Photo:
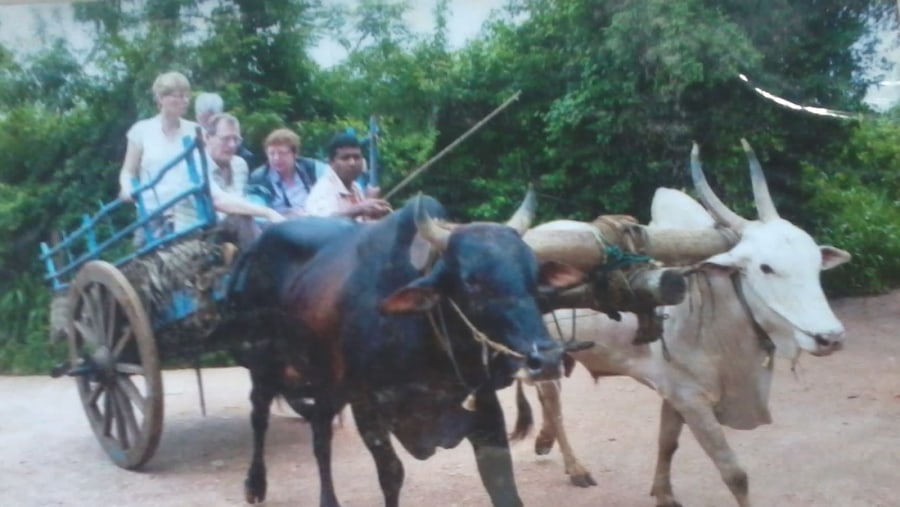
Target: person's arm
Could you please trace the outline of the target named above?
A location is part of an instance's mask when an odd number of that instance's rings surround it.
[[[379,199],[375,199],[367,198],[361,202],[351,206],[344,210],[335,210],[331,216],[342,216],[352,218],[362,217],[374,219],[380,218],[391,211],[390,204],[386,201]]]
[[[285,217],[273,209],[268,207],[253,203],[246,199],[240,196],[229,194],[223,191],[213,191],[212,194],[213,205],[216,210],[228,214],[236,214],[264,218],[273,223],[284,221]]]
[[[140,162],[142,155],[142,147],[129,139],[124,160],[119,177],[120,188],[119,195],[119,199],[128,202],[133,201],[132,193],[134,189],[132,183],[133,178],[138,177]]]
[[[391,211],[388,201],[377,199],[365,199],[359,203],[342,209],[339,197],[331,191],[325,182],[317,183],[311,191],[306,203],[306,210],[308,214],[316,216],[324,216],[345,217],[354,219],[358,217],[379,218]]]

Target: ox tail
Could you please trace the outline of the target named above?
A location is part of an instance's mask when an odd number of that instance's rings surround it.
[[[509,436],[509,441],[516,441],[524,439],[529,433],[534,424],[533,412],[529,403],[524,394],[522,380],[516,379],[516,396],[517,416],[515,426],[512,432]]]

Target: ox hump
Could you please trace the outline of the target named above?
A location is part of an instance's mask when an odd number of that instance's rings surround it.
[[[716,224],[711,215],[705,210],[701,204],[683,192],[673,189],[661,187],[656,190],[651,205],[651,219],[650,226],[663,228],[700,229],[713,228]]]

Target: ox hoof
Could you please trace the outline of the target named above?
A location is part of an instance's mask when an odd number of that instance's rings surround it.
[[[555,440],[553,437],[544,435],[542,432],[535,440],[535,453],[538,455],[547,455],[552,450]]]
[[[246,503],[252,505],[257,505],[265,502],[266,494],[266,483],[264,479],[262,482],[253,481],[248,477],[245,481],[245,485],[244,490]]]
[[[598,485],[597,483],[593,478],[589,472],[583,472],[585,473],[574,474],[570,475],[570,480],[573,485],[581,488],[585,488]]]
[[[245,498],[247,504],[252,505],[260,505],[264,503],[266,499],[262,498],[259,498],[254,496],[250,493],[249,492],[245,492],[246,497]]]

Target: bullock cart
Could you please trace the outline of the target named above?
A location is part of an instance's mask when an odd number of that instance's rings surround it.
[[[213,332],[222,321],[231,264],[237,248],[223,239],[211,198],[201,134],[199,128],[195,139],[185,138],[183,152],[167,164],[155,178],[143,184],[134,181],[133,204],[118,200],[101,205],[94,215],[83,215],[80,225],[51,246],[42,242],[40,258],[46,268],[46,280],[53,293],[50,328],[51,339],[67,340],[68,358],[53,369],[52,376],[73,376],[92,431],[113,462],[124,469],[138,469],[152,457],[161,437],[163,421],[163,384],[161,372],[163,364],[193,360],[199,376],[199,358],[204,352],[233,351],[238,343],[213,339]],[[378,127],[374,115],[369,122],[369,153],[370,181],[376,177]],[[165,181],[168,188],[178,188],[177,193],[164,196],[161,183]],[[174,226],[162,227],[165,217],[174,217]]]
[[[206,159],[199,134],[196,139],[185,138],[185,150],[162,170],[158,177],[140,186],[135,185],[134,197],[137,219],[130,204],[119,200],[102,205],[95,215],[84,215],[78,229],[64,234],[54,246],[42,243],[40,258],[46,269],[46,279],[54,294],[51,310],[51,336],[68,342],[67,359],[54,369],[53,375],[74,377],[87,419],[101,446],[116,465],[126,469],[138,469],[152,457],[161,438],[163,419],[163,381],[160,368],[166,361],[199,358],[200,353],[224,348],[224,344],[210,344],[206,340],[218,322],[228,277],[231,244],[214,241],[216,220],[206,174]],[[157,203],[157,185],[171,174],[179,178],[178,193],[152,210],[147,205]],[[160,227],[164,214],[188,213],[190,218],[182,226]],[[135,242],[135,234],[144,238]]]

